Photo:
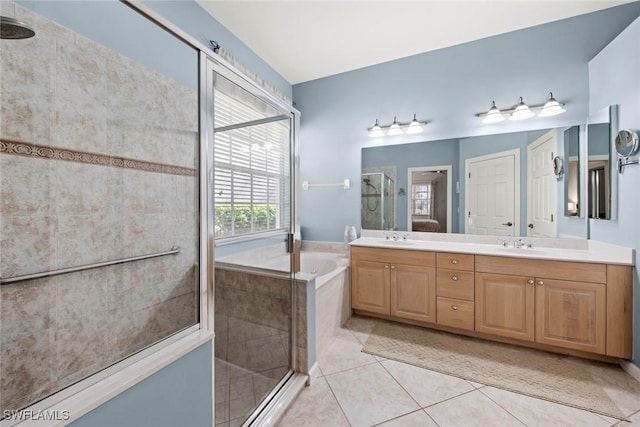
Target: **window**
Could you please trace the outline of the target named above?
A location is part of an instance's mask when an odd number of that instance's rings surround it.
[[[284,229],[287,222],[288,211],[284,209],[289,166],[290,119],[286,116],[279,115],[269,106],[231,83],[227,81],[222,85],[216,84],[215,103],[214,186],[215,237],[222,238]]]
[[[433,207],[435,189],[432,183],[412,184],[412,207],[413,215],[421,215],[428,216],[431,218],[434,216]]]

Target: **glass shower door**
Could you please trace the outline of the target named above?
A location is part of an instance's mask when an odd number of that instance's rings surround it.
[[[244,423],[265,407],[279,385],[293,374],[292,353],[292,272],[288,241],[292,231],[292,193],[291,188],[292,114],[267,102],[242,85],[223,76],[214,69],[213,74],[213,223],[215,263],[214,279],[215,381],[216,423]]]

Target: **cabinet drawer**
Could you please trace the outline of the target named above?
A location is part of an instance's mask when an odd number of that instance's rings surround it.
[[[380,262],[391,264],[402,264],[426,267],[435,267],[436,260],[435,253],[426,251],[414,250],[389,249],[365,247],[351,246],[351,261],[357,261],[362,260]]]
[[[451,298],[437,297],[437,324],[461,329],[474,330],[474,303],[469,301],[465,301]]]
[[[473,301],[474,299],[474,273],[472,272],[446,269],[437,269],[437,296]]]
[[[447,253],[442,253],[438,252],[437,255],[437,267],[442,268],[459,270],[472,271],[474,270],[474,255],[467,254]]]
[[[476,272],[502,274],[508,275],[531,276],[529,277],[596,283],[607,283],[606,265],[602,264],[562,261],[542,260],[534,259],[488,256],[482,256],[480,255],[476,257]]]

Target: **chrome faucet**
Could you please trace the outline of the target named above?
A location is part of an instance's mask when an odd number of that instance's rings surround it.
[[[530,249],[534,247],[534,244],[535,240],[530,240],[526,243],[526,247]]]
[[[519,239],[514,240],[514,248],[521,248],[525,246],[525,242],[523,239],[519,238]]]
[[[504,247],[508,247],[508,241],[507,239],[499,238],[497,239],[502,243],[500,244]]]
[[[397,233],[393,233],[393,236],[392,237],[394,241],[398,241],[398,235]]]

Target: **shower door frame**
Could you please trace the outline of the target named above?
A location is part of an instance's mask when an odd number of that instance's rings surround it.
[[[215,274],[214,189],[215,102],[214,91],[217,74],[221,76],[277,110],[282,114],[281,120],[288,118],[290,123],[289,138],[289,187],[290,201],[289,212],[290,222],[286,234],[279,231],[267,231],[254,235],[241,236],[228,238],[234,242],[239,242],[279,235],[287,236],[287,242],[293,242],[298,222],[296,174],[299,168],[297,131],[299,124],[299,112],[269,94],[265,90],[235,71],[231,70],[207,52],[200,51],[200,103],[201,171],[202,175],[201,198],[201,210],[206,202],[207,253],[208,257],[207,266],[209,281],[207,296],[208,302],[200,308],[207,310],[208,328],[214,332],[215,304]],[[271,404],[294,378],[296,373],[297,347],[294,343],[296,335],[296,305],[295,268],[291,263],[289,271],[290,287],[291,291],[289,357],[290,369],[277,384],[263,399],[245,421],[243,425],[250,425],[268,412]],[[215,340],[212,363],[215,362]],[[289,245],[288,252],[293,251],[293,245]],[[215,420],[215,404],[213,408]],[[212,385],[215,387],[215,377]]]

